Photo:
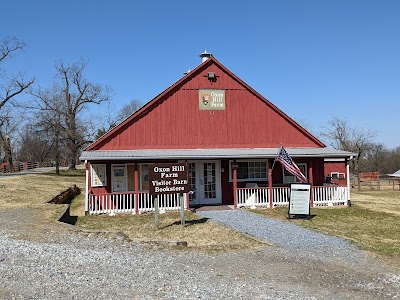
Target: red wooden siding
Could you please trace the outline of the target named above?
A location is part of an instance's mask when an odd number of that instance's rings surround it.
[[[322,144],[275,107],[263,101],[257,94],[250,90],[235,78],[214,63],[205,68],[197,69],[195,73],[187,75],[187,81],[184,80],[172,90],[166,93],[159,99],[137,114],[126,123],[109,134],[87,150],[118,150],[141,149],[183,149],[206,148],[261,148],[278,147],[281,143],[286,147],[321,147]],[[199,110],[198,89],[225,89],[226,109],[213,111]],[[211,82],[204,76],[209,72],[214,72],[218,76],[216,82]]]
[[[325,175],[330,174],[333,172],[337,172],[346,174],[344,179],[332,179],[332,183],[338,184],[338,185],[342,186],[346,186],[347,184],[347,177],[346,179],[347,173],[346,166],[345,162],[325,162],[324,166],[325,174]]]

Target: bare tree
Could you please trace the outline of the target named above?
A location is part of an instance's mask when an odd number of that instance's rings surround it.
[[[31,93],[36,97],[38,108],[43,111],[50,111],[62,117],[63,130],[65,134],[68,152],[68,161],[69,169],[74,170],[77,162],[79,153],[83,145],[87,143],[85,136],[85,122],[81,122],[80,119],[85,109],[91,104],[99,104],[110,99],[110,95],[111,91],[109,87],[89,82],[84,76],[84,71],[87,66],[87,61],[82,59],[70,65],[66,65],[61,62],[56,64],[56,72],[58,81],[54,84],[53,88],[45,90],[40,89],[36,92]]]
[[[2,68],[2,64],[8,59],[12,58],[15,52],[23,50],[26,46],[25,44],[14,37],[5,37],[0,42],[0,118],[3,120],[0,120],[0,146],[4,147],[5,159],[10,165],[11,170],[12,172],[12,160],[11,137],[9,133],[4,131],[4,127],[9,121],[9,112],[5,112],[4,109],[5,105],[10,102],[32,85],[34,81],[34,78],[27,80],[25,79],[23,74],[9,74]]]
[[[108,107],[106,115],[101,117],[104,121],[102,126],[99,128],[97,128],[97,132],[95,136],[95,140],[99,138],[105,134],[110,130],[126,119],[138,110],[143,104],[140,100],[136,99],[132,99],[129,103],[124,105],[117,113],[110,107]]]
[[[364,154],[371,146],[373,138],[375,137],[375,133],[371,130],[367,129],[363,129],[351,126],[347,120],[335,117],[328,121],[328,127],[325,127],[323,132],[321,132],[321,136],[333,147],[336,149],[353,152],[357,154],[353,162],[353,167],[355,172],[358,173],[359,171],[359,163],[360,159]]]
[[[364,153],[363,157],[359,160],[359,170],[363,172],[368,172],[368,171],[384,173],[388,166],[387,167],[389,152],[382,143],[371,143],[368,148]]]
[[[11,140],[11,135],[16,132],[17,128],[21,124],[22,120],[22,113],[18,112],[17,108],[11,107],[4,107],[0,112],[0,148],[2,148],[4,155],[4,161],[9,163],[9,171],[13,172],[13,154]]]
[[[138,110],[143,104],[140,100],[136,99],[132,99],[129,103],[123,106],[120,110],[117,117],[118,119],[118,123],[122,122],[124,120],[130,116]]]

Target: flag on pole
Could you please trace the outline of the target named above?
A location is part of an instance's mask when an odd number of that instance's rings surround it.
[[[287,171],[293,175],[301,182],[306,183],[307,179],[306,178],[298,167],[294,162],[286,151],[282,145],[279,150],[278,155],[276,159],[277,160],[282,164]]]

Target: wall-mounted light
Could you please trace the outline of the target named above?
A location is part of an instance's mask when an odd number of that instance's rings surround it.
[[[209,80],[214,80],[216,77],[215,73],[213,72],[208,72],[207,77]]]

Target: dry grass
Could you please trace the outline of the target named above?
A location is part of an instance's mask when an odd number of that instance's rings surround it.
[[[384,189],[380,191],[367,190],[359,192],[357,191],[352,191],[351,194],[352,203],[354,203],[364,208],[379,212],[384,212],[393,214],[400,215],[400,191],[396,190]]]
[[[209,220],[203,219],[192,213],[186,212],[187,227],[180,226],[180,213],[170,213],[160,215],[161,230],[156,230],[154,223],[154,214],[146,214],[138,216],[122,215],[111,217],[105,215],[84,217],[84,170],[81,168],[73,172],[65,171],[59,176],[50,173],[7,177],[0,178],[0,209],[35,208],[40,215],[38,223],[32,226],[39,226],[53,221],[61,212],[64,206],[48,205],[41,205],[48,199],[66,188],[75,184],[81,188],[82,192],[71,204],[71,215],[78,216],[78,225],[86,228],[103,230],[122,231],[133,240],[183,240],[188,242],[189,247],[210,251],[215,250],[226,250],[250,248],[260,246],[265,244],[245,235],[241,234]]]
[[[130,238],[136,240],[156,241],[161,240],[182,240],[187,242],[189,248],[192,247],[197,249],[212,250],[228,250],[252,248],[266,244],[218,224],[205,218],[202,218],[190,212],[185,212],[185,217],[186,223],[184,227],[180,225],[180,213],[168,213],[160,215],[160,229],[157,230],[155,226],[155,219],[154,214],[145,214],[137,216],[121,215],[112,217],[104,215],[99,216],[79,217],[77,225],[79,226],[92,229],[96,229],[122,231]]]
[[[84,190],[84,169],[79,169],[76,171],[62,171],[60,176],[51,173],[17,176],[9,176],[0,179],[0,209],[5,209],[27,207],[36,207],[42,203],[66,188],[75,184],[83,190]]]

